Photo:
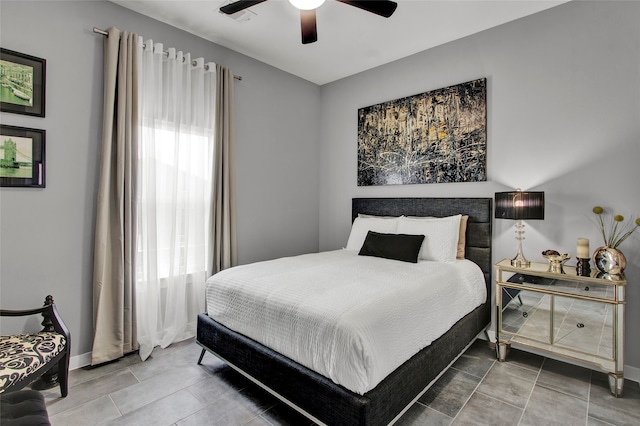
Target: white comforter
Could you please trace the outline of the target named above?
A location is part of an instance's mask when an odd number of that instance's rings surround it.
[[[467,260],[459,260],[454,263],[423,261],[415,264],[358,255],[354,251],[338,250],[285,258],[240,266],[219,272],[207,281],[207,313],[216,321],[271,348],[356,393],[363,394],[372,389],[385,377],[416,353],[443,334],[461,318],[487,299],[483,275],[478,266]]]

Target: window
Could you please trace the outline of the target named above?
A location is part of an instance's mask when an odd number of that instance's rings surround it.
[[[209,224],[212,184],[212,165],[213,151],[212,129],[182,128],[178,131],[172,129],[168,123],[164,123],[155,129],[145,128],[141,139],[140,154],[140,169],[142,177],[140,181],[141,205],[138,252],[144,259],[154,255],[157,264],[157,279],[164,279],[175,274],[205,273],[209,251],[207,232]],[[153,238],[155,233],[155,244],[143,240]],[[145,250],[150,252],[146,255],[142,254]]]

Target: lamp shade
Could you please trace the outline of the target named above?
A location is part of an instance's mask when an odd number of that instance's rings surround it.
[[[540,220],[544,219],[544,192],[520,191],[512,191],[510,192],[503,192],[495,193],[495,218],[521,220]]]

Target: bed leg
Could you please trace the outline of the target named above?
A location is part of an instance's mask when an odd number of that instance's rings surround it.
[[[204,349],[202,349],[201,353],[197,362],[198,365],[200,365],[203,358],[205,354],[206,350]]]

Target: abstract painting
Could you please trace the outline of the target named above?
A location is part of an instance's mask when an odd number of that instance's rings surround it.
[[[486,181],[486,80],[484,78],[358,109],[358,186]]]

